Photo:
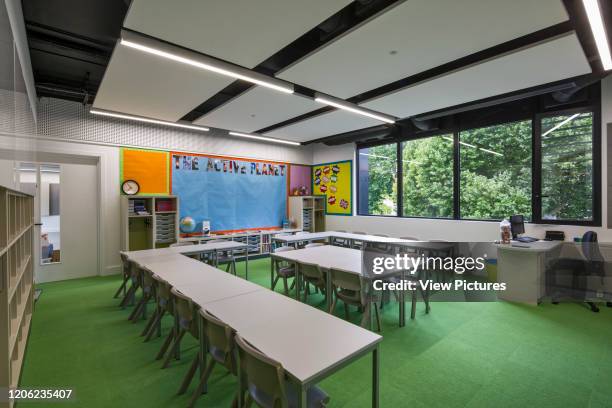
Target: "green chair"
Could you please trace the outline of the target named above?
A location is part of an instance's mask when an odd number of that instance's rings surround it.
[[[162,366],[162,369],[168,367],[173,356],[178,359],[180,354],[180,347],[183,337],[188,333],[192,335],[195,339],[199,339],[199,335],[198,326],[196,318],[197,311],[197,307],[190,299],[174,288],[171,290],[175,311],[175,317],[177,324],[176,331],[173,342]]]
[[[304,283],[303,291],[304,289],[303,300],[305,302],[307,301],[307,297],[310,293],[309,289],[309,285],[313,285],[316,289],[321,291],[326,297],[327,300],[327,294],[325,293],[326,289],[326,276],[317,264],[308,263],[302,262],[297,263],[299,275]]]
[[[368,280],[363,279],[360,275],[339,269],[330,269],[330,276],[334,298],[329,311],[332,314],[339,299],[344,304],[345,318],[349,321],[349,305],[357,306],[361,310],[363,310],[363,316],[361,322],[361,327],[368,328],[370,312],[369,311],[372,303],[374,307],[377,326],[377,332],[381,329],[378,306],[374,298],[374,292],[372,291]]]
[[[353,248],[356,249],[364,249],[365,242],[357,240],[353,240]],[[353,234],[364,235],[368,235],[364,232],[358,231],[353,231]]]
[[[234,329],[218,319],[206,310],[200,309],[200,323],[202,326],[203,342],[206,346],[206,353],[211,359],[202,374],[188,406],[192,407],[205,389],[209,378],[215,365],[219,364],[227,369],[228,372],[236,376],[237,374],[237,368],[234,337],[236,333]],[[178,394],[183,394],[187,389],[202,359],[199,353],[194,360],[190,369],[183,381]],[[232,406],[237,406],[238,394],[235,395]],[[201,354],[204,350],[200,350]]]
[[[273,267],[276,275],[272,283],[271,290],[275,290],[276,285],[280,278],[283,280],[284,290],[285,295],[289,295],[289,291],[288,278],[295,278],[295,265],[284,260],[273,256],[272,255],[271,260],[273,263]],[[274,254],[275,253],[285,252],[294,250],[294,247],[285,246],[278,247],[274,250]],[[295,285],[295,280],[291,284],[291,290]]]
[[[146,336],[144,341],[148,342],[155,332],[159,338],[161,335],[161,322],[166,313],[174,317],[174,310],[171,292],[171,286],[163,279],[156,275],[152,275],[152,279],[154,280],[154,284],[156,307],[142,333],[141,336]],[[166,349],[169,345],[172,337],[171,336],[167,342]],[[173,330],[171,332],[172,335]]]
[[[258,406],[264,408],[290,408],[297,407],[299,397],[295,384],[291,383],[288,378],[282,364],[264,354],[236,333],[235,340],[237,346],[240,364],[240,372],[242,388],[240,392],[241,400],[246,392],[246,406],[250,407],[253,402]],[[331,398],[322,390],[315,386],[311,386],[306,393],[307,400],[306,407],[311,408],[325,407]]]

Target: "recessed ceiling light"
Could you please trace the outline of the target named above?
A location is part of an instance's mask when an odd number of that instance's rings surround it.
[[[343,100],[317,94],[315,96],[315,101],[324,104],[331,106],[354,113],[369,117],[377,120],[391,124],[395,124],[395,119],[394,117],[366,109],[358,107],[358,105],[352,104]]]
[[[123,30],[121,34],[120,44],[127,47],[164,58],[199,68],[222,75],[249,82],[285,93],[291,94],[294,92],[293,85],[284,81],[258,73],[248,69],[208,56],[191,51],[185,50],[175,46],[147,37],[142,36],[132,32]]]
[[[239,132],[230,131],[229,134],[233,136],[237,136],[240,137],[254,139],[269,142],[287,144],[297,146],[302,144],[298,142],[297,142],[279,139],[271,138],[263,136],[250,134]]]
[[[167,126],[187,129],[191,130],[204,131],[209,131],[210,129],[206,127],[185,124],[167,121],[160,120],[137,116],[95,109],[91,109],[90,113],[97,115],[105,116],[136,121]]]
[[[609,45],[599,4],[597,0],[583,0],[583,3],[589,22],[596,44],[604,70],[608,70],[612,69],[612,58]]]

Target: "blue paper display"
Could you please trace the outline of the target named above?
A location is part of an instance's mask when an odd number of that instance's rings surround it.
[[[172,193],[179,197],[179,218],[190,216],[197,222],[196,231],[201,231],[202,220],[209,220],[211,231],[225,231],[262,228],[279,227],[286,216],[287,194],[287,181],[288,165],[279,163],[261,162],[172,153]]]

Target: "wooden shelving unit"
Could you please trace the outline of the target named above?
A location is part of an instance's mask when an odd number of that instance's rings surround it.
[[[313,232],[320,232],[325,231],[325,196],[289,196],[289,219],[296,223],[295,227],[304,231]]]
[[[170,244],[178,242],[179,223],[178,214],[178,197],[174,196],[122,196],[121,209],[122,225],[121,246],[122,250],[136,250],[157,248],[169,246]],[[135,212],[139,209],[144,210],[145,214]]]
[[[19,380],[29,332],[34,302],[33,265],[33,217],[34,211],[33,197],[11,189],[0,186],[0,334],[0,388],[17,387]],[[0,401],[0,407],[11,407],[12,404]]]

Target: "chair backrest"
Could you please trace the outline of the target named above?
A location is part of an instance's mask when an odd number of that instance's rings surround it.
[[[153,277],[153,272],[146,268],[142,268],[143,286],[145,288],[149,288],[153,287],[156,283],[155,279]]]
[[[299,231],[295,233],[295,235],[299,235],[310,234],[310,232],[308,231]]]
[[[353,290],[351,291],[360,292],[362,289],[362,281],[359,275],[346,271],[339,269],[335,269],[331,268],[330,271],[332,285],[342,289]]]
[[[385,237],[389,237],[389,235],[383,234],[373,234],[374,236]]]
[[[444,243],[451,242],[447,240],[435,239],[431,239],[433,240],[429,240],[429,242],[435,242]]]
[[[175,247],[190,246],[196,244],[196,242],[192,241],[181,241],[179,242],[178,242],[170,244],[170,247]]]
[[[303,248],[309,248],[323,246],[326,244],[320,243],[310,243],[304,246],[306,247]]]
[[[320,265],[310,263],[300,262],[298,266],[299,273],[308,278],[315,278],[323,279],[324,276],[319,266]]]
[[[264,354],[245,340],[239,334],[235,334],[235,341],[237,346],[240,363],[240,375],[250,395],[259,406],[267,408],[287,407],[288,403],[285,391],[285,374],[284,369],[280,363]]]
[[[353,234],[366,235],[368,235],[364,232],[358,231],[353,231]]]
[[[584,257],[590,262],[603,262],[604,260],[599,249],[597,233],[593,231],[587,231],[582,238],[581,246]]]
[[[419,241],[420,239],[416,237],[410,236],[403,236],[405,237],[400,237],[400,239],[406,240]]]
[[[233,356],[235,330],[204,309],[200,309],[200,315],[202,319],[203,328],[203,332],[206,338],[209,354],[219,363],[224,365],[231,373],[236,374],[236,367]]]
[[[347,233],[346,232],[348,231],[342,230],[335,230],[335,232]]]
[[[179,291],[172,287],[171,292],[174,298],[175,303],[176,312],[178,316],[179,324],[182,328],[189,330],[197,338],[197,325],[194,320],[195,310],[194,305],[190,298],[187,297]]]
[[[289,246],[280,246],[282,247],[277,247],[274,251],[275,253],[291,251],[295,249],[294,248]]]

